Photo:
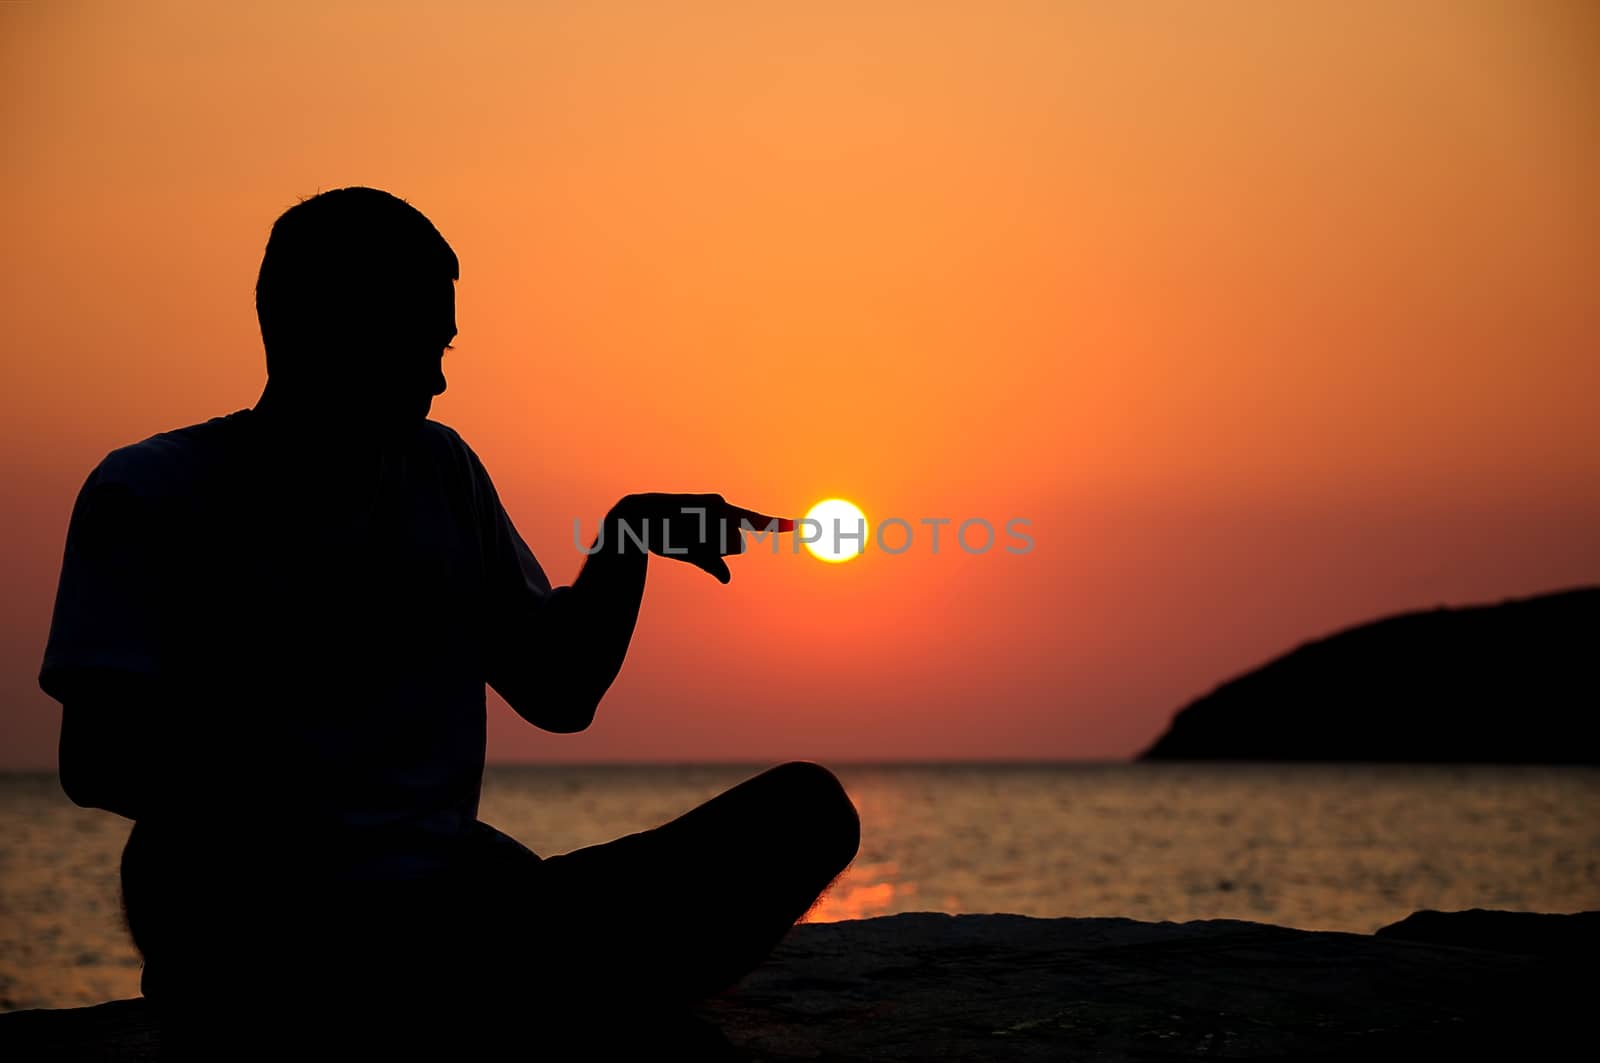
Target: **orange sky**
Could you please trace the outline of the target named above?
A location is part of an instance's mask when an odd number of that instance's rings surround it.
[[[1590,3],[603,5],[135,5],[1,5],[0,308],[9,349],[2,410],[5,612],[0,615],[0,766],[52,766],[57,710],[34,686],[71,498],[88,469],[111,447],[253,403],[265,375],[251,292],[269,225],[297,197],[352,183],[393,190],[429,215],[462,257],[458,337],[435,413],[479,450],[524,535],[558,581],[577,571],[571,527],[633,490],[717,490],[748,506],[793,511],[840,493],[873,517],[1030,518],[1036,549],[1025,557],[913,549],[832,566],[790,554],[744,558],[730,587],[657,560],[633,652],[597,723],[585,736],[542,736],[493,703],[492,759],[1103,757],[1134,753],[1184,700],[1310,635],[1391,610],[1517,595],[1600,579],[1600,197],[1600,18]]]

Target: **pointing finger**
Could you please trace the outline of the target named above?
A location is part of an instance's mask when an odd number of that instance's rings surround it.
[[[766,531],[789,532],[794,530],[796,522],[792,519],[775,517],[732,505],[727,507],[730,520],[742,528],[747,524],[754,531]]]

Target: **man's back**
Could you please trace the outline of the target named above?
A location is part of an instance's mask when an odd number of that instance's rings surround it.
[[[53,693],[71,688],[74,677],[99,668],[147,676],[159,691],[165,730],[189,739],[179,768],[192,774],[186,801],[152,816],[176,824],[224,819],[234,828],[389,835],[452,834],[475,817],[484,753],[485,628],[492,602],[488,575],[509,527],[482,467],[454,431],[429,420],[380,449],[342,451],[268,428],[256,411],[245,410],[114,450],[91,474],[75,509],[42,682]],[[393,876],[403,868],[351,866],[348,873]],[[425,851],[408,842],[405,858],[415,863]]]

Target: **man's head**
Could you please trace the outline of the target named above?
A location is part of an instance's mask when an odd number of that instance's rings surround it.
[[[454,281],[460,276],[457,256],[429,220],[405,201],[374,188],[352,187],[323,192],[290,208],[273,224],[256,287],[256,303],[272,388],[339,409],[355,418],[391,421],[426,417],[433,397],[445,391],[441,356],[455,334]]]

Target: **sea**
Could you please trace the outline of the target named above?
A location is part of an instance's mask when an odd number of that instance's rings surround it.
[[[1600,769],[1536,767],[1126,763],[833,765],[862,814],[863,840],[859,857],[806,918],[817,921],[856,919],[908,911],[1126,917],[1142,920],[1246,919],[1304,928],[1368,933],[1417,909],[1493,908],[1561,912],[1600,909]],[[138,994],[139,961],[121,921],[117,864],[130,824],[116,816],[72,806],[51,774],[0,774],[0,1010],[79,1005]],[[760,770],[763,765],[498,766],[486,773],[480,817],[548,856],[658,825]]]

